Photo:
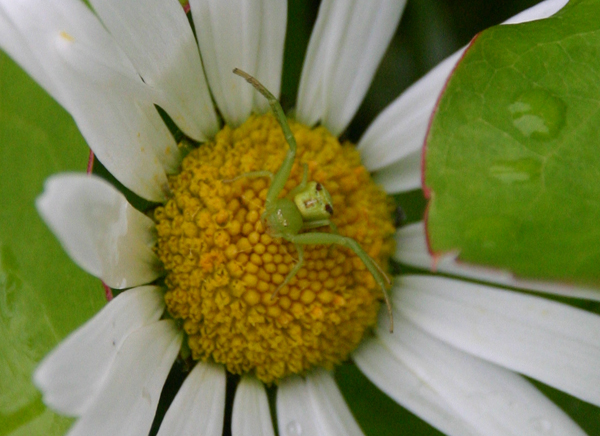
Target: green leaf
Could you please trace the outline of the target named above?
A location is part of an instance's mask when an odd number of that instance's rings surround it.
[[[70,116],[5,55],[0,52],[0,162],[2,166],[0,180],[0,193],[2,200],[0,211],[0,435],[63,435],[72,420],[60,417],[45,408],[38,392],[31,382],[31,374],[40,359],[71,331],[91,317],[104,303],[102,284],[78,268],[65,254],[57,241],[39,217],[34,206],[35,198],[42,192],[44,180],[52,174],[64,171],[85,171],[88,154],[87,147]]]
[[[450,80],[441,100],[427,140],[425,182],[430,199],[427,226],[431,249],[435,252],[459,251],[459,260],[511,270],[517,276],[596,286],[600,285],[600,251],[597,247],[600,237],[600,0],[571,0],[564,9],[551,18],[518,25],[497,26],[480,34],[468,50]]]

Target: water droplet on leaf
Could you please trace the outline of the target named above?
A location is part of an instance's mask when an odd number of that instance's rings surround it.
[[[527,138],[538,140],[548,140],[557,136],[565,121],[566,105],[563,100],[542,89],[534,89],[523,92],[508,108],[512,118],[513,125]]]
[[[497,179],[506,184],[533,182],[539,180],[542,172],[542,162],[540,159],[530,158],[524,158],[520,159],[496,161],[489,169],[489,173],[493,178]]]
[[[469,221],[468,229],[464,234],[463,238],[469,246],[475,247],[480,254],[485,256],[489,260],[494,256],[504,253],[511,250],[519,236],[518,230],[518,226],[513,217],[509,216],[493,215],[479,217]]]

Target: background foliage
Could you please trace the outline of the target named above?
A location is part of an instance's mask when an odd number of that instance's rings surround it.
[[[2,198],[0,213],[0,436],[33,435],[63,435],[71,422],[46,410],[30,380],[35,365],[60,339],[86,320],[102,306],[104,293],[99,282],[77,268],[68,258],[35,212],[34,201],[42,190],[44,181],[49,175],[64,171],[85,171],[88,151],[71,118],[8,58],[0,53],[0,187]],[[476,32],[502,21],[538,1],[532,0],[507,0],[499,3],[482,0],[409,0],[399,29],[384,59],[366,99],[347,132],[349,138],[356,141],[375,116],[407,87],[445,57],[467,43]],[[337,371],[336,377],[360,424],[368,435],[397,435],[400,431],[414,435],[440,435],[436,431],[389,399],[369,383],[352,364],[345,364]],[[304,52],[318,8],[318,1],[290,0],[282,98],[284,107],[293,108]],[[591,434],[600,434],[600,413],[598,409],[547,387],[540,387]],[[398,197],[411,222],[421,218],[425,203],[420,190]],[[171,379],[175,387],[182,379],[174,375]]]

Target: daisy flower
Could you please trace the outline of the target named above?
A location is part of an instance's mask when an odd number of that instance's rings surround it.
[[[395,329],[390,335],[386,311],[379,311],[380,291],[371,274],[350,250],[319,245],[305,246],[305,265],[286,285],[278,289],[297,261],[294,245],[270,235],[260,218],[269,178],[238,177],[250,171],[277,171],[288,148],[265,100],[231,71],[236,66],[255,76],[276,94],[280,87],[287,4],[282,0],[190,0],[190,12],[196,34],[177,0],[147,0],[142,8],[133,0],[90,0],[93,11],[77,0],[0,0],[0,45],[72,115],[98,160],[127,188],[154,205],[143,213],[132,207],[115,187],[94,175],[62,174],[49,179],[36,207],[74,261],[111,288],[123,290],[92,319],[66,339],[39,365],[34,377],[46,404],[60,413],[77,418],[68,435],[148,435],[168,372],[178,357],[193,367],[164,416],[158,435],[222,434],[228,373],[238,375],[230,426],[234,435],[274,435],[266,385],[276,386],[276,421],[281,435],[362,435],[332,376],[333,367],[349,357],[386,395],[448,435],[586,434],[564,413],[522,376],[533,378],[600,407],[600,345],[600,316],[529,294],[432,275],[397,276],[391,291]],[[433,262],[427,250],[422,222],[394,231],[387,195],[371,178],[391,194],[420,187],[421,148],[435,102],[460,53],[451,56],[392,103],[367,130],[356,148],[337,140],[357,111],[406,3],[399,0],[343,1],[323,0],[304,62],[292,129],[298,143],[298,161],[284,190],[289,191],[301,182],[304,162],[310,178],[323,184],[331,194],[338,232],[356,240],[383,268],[390,258],[429,269]],[[437,261],[440,270],[517,287],[526,285],[547,292],[564,293],[563,287],[519,282],[508,275],[465,267],[450,258]],[[512,19],[512,23],[542,18],[558,11],[567,1],[548,0]],[[598,299],[592,290],[572,289],[570,295]],[[167,117],[183,138],[178,144],[167,126]]]

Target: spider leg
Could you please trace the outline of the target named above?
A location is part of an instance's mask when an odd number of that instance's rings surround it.
[[[304,224],[302,228],[303,230],[307,230],[325,226],[329,226],[334,234],[339,234],[337,227],[331,220],[327,219],[322,219],[324,220],[320,220],[304,222]]]
[[[298,254],[298,261],[292,269],[287,275],[285,279],[276,289],[271,296],[271,299],[274,299],[281,288],[283,288],[298,272],[304,264],[304,254],[303,247],[298,244],[294,244]],[[287,237],[284,239],[288,239]]]
[[[355,240],[338,234],[314,232],[294,235],[288,235],[284,238],[297,245],[306,245],[335,244],[349,248],[359,257],[372,275],[379,286],[380,286],[383,293],[390,321],[390,332],[393,332],[393,317],[391,305],[386,288],[386,281],[390,281],[387,277],[381,270],[379,266]]]
[[[308,165],[305,163],[303,163],[303,177],[300,183],[288,193],[286,197],[292,199],[300,192],[304,190],[306,187],[308,183]]]
[[[280,104],[274,95],[270,92],[255,78],[242,70],[236,68],[232,71],[243,78],[260,92],[268,101],[274,115],[281,127],[285,138],[289,146],[289,149],[279,169],[273,178],[267,194],[265,203],[268,210],[270,204],[274,204],[289,178],[295,159],[297,146],[296,141],[290,128],[283,110]]]

